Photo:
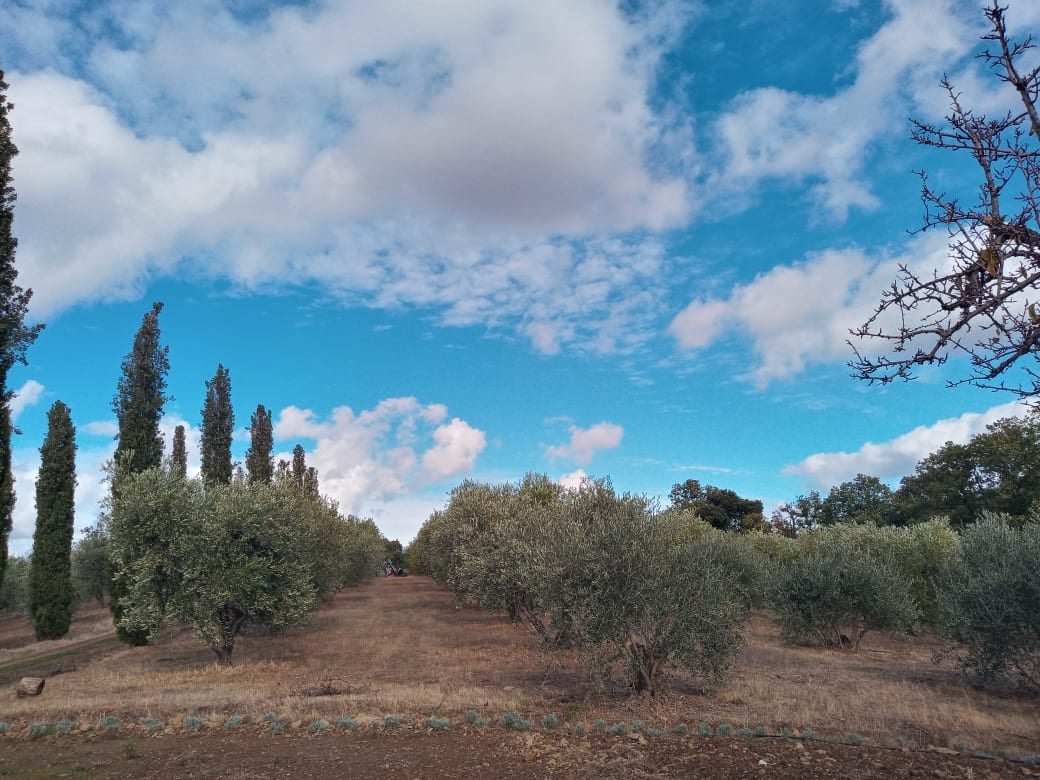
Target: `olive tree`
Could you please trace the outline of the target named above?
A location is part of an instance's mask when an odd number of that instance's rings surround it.
[[[940,594],[945,636],[956,645],[951,650],[966,671],[973,672],[985,681],[1009,676],[1035,691],[1040,691],[1040,542],[1040,511],[1034,510],[1031,521],[1019,529],[1012,528],[1007,515],[986,513],[963,533],[959,557],[944,579]]]

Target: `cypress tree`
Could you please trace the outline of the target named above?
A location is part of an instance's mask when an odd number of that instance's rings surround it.
[[[307,468],[305,461],[305,452],[301,444],[297,444],[294,448],[292,455],[292,478],[294,482],[302,487],[305,482]]]
[[[319,487],[317,471],[315,467],[307,467],[304,477],[303,484],[304,490],[307,494],[315,497],[319,497]]]
[[[126,466],[132,474],[162,465],[163,439],[159,427],[164,405],[171,398],[166,395],[166,376],[169,370],[168,347],[161,346],[158,317],[163,307],[162,302],[154,302],[150,312],[146,313],[134,340],[132,350],[122,362],[122,372],[113,401],[113,408],[118,420],[118,443],[114,458],[117,467]]]
[[[168,348],[161,345],[158,317],[163,307],[162,302],[154,302],[151,311],[145,314],[140,327],[135,336],[131,352],[124,358],[121,375],[113,401],[113,408],[118,420],[118,442],[114,457],[117,469],[128,469],[130,473],[138,473],[151,468],[162,467],[163,441],[159,426],[165,402],[172,399],[166,395],[166,376],[169,370]],[[148,644],[148,639],[146,630],[129,630],[120,625],[123,613],[122,600],[128,591],[129,584],[117,575],[113,580],[110,598],[110,605],[119,638],[124,642],[137,646]],[[112,492],[118,492],[118,479],[113,479]]]
[[[170,469],[172,474],[181,478],[186,478],[187,466],[187,459],[185,435],[185,429],[183,425],[179,425],[175,427],[173,440]]]
[[[12,393],[8,387],[8,373],[15,363],[26,364],[26,353],[44,326],[39,324],[28,327],[23,323],[33,291],[23,289],[16,284],[15,254],[17,243],[12,231],[16,194],[12,184],[11,169],[12,161],[18,151],[12,139],[12,130],[8,116],[14,105],[7,101],[4,73],[0,69],[0,584],[3,580],[8,556],[8,539],[12,526],[15,497],[11,460],[11,436],[14,431],[10,408]]]
[[[68,406],[57,400],[48,413],[48,432],[40,450],[41,462],[36,487],[37,518],[30,569],[30,611],[37,640],[56,639],[67,634],[71,620],[74,597],[71,569],[71,556],[74,525],[74,495],[76,483],[75,458],[76,451],[75,432]]]
[[[251,445],[246,454],[246,466],[250,483],[261,483],[270,484],[273,478],[274,468],[272,453],[273,449],[273,436],[272,413],[259,403],[255,412],[251,417],[250,433],[251,437]]]
[[[201,437],[201,475],[204,481],[209,483],[230,484],[233,473],[231,447],[234,428],[234,415],[230,397],[231,391],[229,371],[219,364],[218,368],[212,380],[206,382],[207,392],[202,414]]]

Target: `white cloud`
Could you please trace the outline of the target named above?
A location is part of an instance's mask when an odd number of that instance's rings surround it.
[[[582,469],[580,468],[572,472],[560,476],[556,481],[565,488],[574,489],[581,487],[582,483],[589,475]]]
[[[280,412],[274,426],[274,435],[277,441],[290,442],[302,438],[315,440],[314,447],[305,447],[307,464],[317,469],[321,491],[338,501],[344,513],[361,514],[369,508],[407,499],[428,486],[470,471],[486,445],[486,434],[458,418],[439,425],[448,412],[443,404],[421,404],[416,398],[390,398],[382,401],[373,409],[356,413],[348,406],[335,407],[328,419],[321,419],[312,411],[290,406]],[[289,452],[275,454],[275,459],[291,459]]]
[[[119,428],[117,420],[103,420],[101,421],[92,421],[87,423],[82,426],[82,430],[91,435],[105,437],[114,437],[118,435]]]
[[[755,360],[744,376],[760,388],[802,372],[809,364],[851,359],[849,330],[864,323],[880,300],[883,291],[895,277],[902,263],[926,275],[949,264],[947,237],[932,232],[909,242],[899,257],[871,256],[859,249],[832,249],[810,255],[804,262],[776,266],[748,283],[735,285],[726,299],[695,299],[673,319],[668,329],[680,348],[692,350],[709,347],[729,332],[739,334],[751,339]]]
[[[684,224],[692,210],[683,161],[693,159],[691,141],[649,106],[658,63],[687,20],[685,4],[668,2],[636,15],[597,0],[550,4],[503,0],[479,4],[447,0],[422,8],[399,0],[375,4],[335,2],[272,11],[264,21],[247,21],[205,0],[185,0],[174,15],[156,1],[93,9],[88,19],[70,25],[65,9],[43,6],[8,33],[24,56],[24,72],[8,72],[12,100],[17,103],[20,270],[25,284],[37,289],[33,310],[42,316],[81,300],[134,298],[153,276],[171,274],[189,257],[203,258],[193,270],[253,288],[315,281],[353,304],[434,306],[447,324],[481,324],[525,334],[544,353],[572,347],[603,352],[629,349],[647,335],[648,308],[660,298],[660,244],[642,232]],[[118,31],[119,45],[84,41],[79,25]],[[664,142],[680,146],[668,173],[651,159]],[[69,55],[41,60],[27,53],[37,46]],[[617,294],[621,289],[640,299],[634,307]],[[65,70],[30,70],[46,62]],[[279,62],[279,68],[256,68],[256,62]],[[590,235],[626,235],[628,242]]]
[[[927,426],[919,426],[911,431],[888,441],[879,443],[868,442],[855,452],[816,453],[798,463],[785,467],[782,473],[802,476],[815,488],[826,489],[853,478],[860,473],[869,474],[886,480],[911,474],[920,460],[942,447],[946,442],[965,443],[973,436],[985,432],[986,426],[1002,418],[1022,416],[1030,409],[1025,403],[1017,401],[1000,405],[980,413],[966,413],[954,418],[947,418]]]
[[[34,380],[30,379],[25,382],[22,387],[15,391],[10,403],[10,411],[12,423],[16,421],[20,415],[25,409],[38,403],[45,389],[42,384]]]
[[[570,426],[570,440],[567,444],[551,446],[546,449],[546,455],[551,458],[573,460],[580,465],[587,465],[593,458],[597,451],[614,448],[620,445],[625,431],[621,426],[607,422],[600,422],[584,430],[574,425]]]
[[[971,52],[979,30],[966,20],[978,21],[981,16],[965,14],[956,0],[889,0],[885,4],[892,17],[856,51],[853,83],[829,95],[808,95],[772,87],[759,88],[739,95],[715,125],[725,162],[713,179],[713,188],[747,190],[764,179],[786,179],[815,181],[812,193],[821,210],[832,217],[844,218],[850,208],[873,209],[881,203],[865,181],[865,165],[873,143],[885,133],[905,131],[905,119],[918,95],[935,92],[941,75],[958,59]]]

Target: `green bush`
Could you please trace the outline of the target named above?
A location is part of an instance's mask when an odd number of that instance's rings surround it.
[[[796,559],[776,568],[770,590],[770,607],[786,640],[798,644],[815,644],[856,649],[867,631],[905,631],[917,620],[918,611],[907,582],[901,578],[892,566],[862,550],[828,539]]]
[[[961,540],[961,554],[944,581],[940,596],[945,636],[958,646],[954,651],[963,668],[986,680],[1010,677],[1032,690],[1040,690],[1040,542],[1040,516],[1034,511],[1032,522],[1017,530],[1011,527],[1008,516],[984,513],[976,524],[966,529]]]

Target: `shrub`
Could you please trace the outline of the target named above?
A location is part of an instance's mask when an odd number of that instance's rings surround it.
[[[514,711],[506,711],[500,718],[500,724],[505,727],[510,729],[522,731],[530,730],[531,726],[530,721],[526,720],[518,713]]]
[[[427,721],[428,728],[433,731],[444,731],[449,729],[451,722],[449,719],[436,717],[431,716]]]
[[[717,735],[723,737],[730,736],[733,732],[733,725],[726,723],[719,725],[716,731]]]
[[[709,738],[713,736],[713,730],[710,724],[703,723],[698,726],[698,734],[700,737]]]
[[[961,554],[945,580],[940,596],[945,636],[957,645],[956,655],[964,670],[974,672],[985,681],[1010,676],[1028,688],[1040,691],[1040,581],[1040,513],[1034,512],[1034,521],[1017,530],[1010,527],[1008,516],[985,513],[976,524],[965,530],[961,542]]]
[[[341,716],[337,722],[337,729],[355,732],[359,730],[359,724],[357,720],[350,716]]]
[[[593,728],[594,733],[605,733],[607,728],[606,720],[598,719],[594,721]]]
[[[668,733],[664,729],[653,727],[645,730],[646,736],[651,737],[661,737]]]
[[[400,727],[401,723],[400,717],[396,715],[385,715],[383,721],[384,728],[389,729],[396,729]]]
[[[608,733],[615,736],[619,735],[623,735],[627,733],[628,727],[626,723],[622,721],[614,724],[609,728]]]
[[[44,722],[31,722],[28,727],[28,735],[31,740],[39,739],[52,733],[52,728],[51,724]]]
[[[121,718],[113,715],[109,715],[101,718],[97,727],[104,732],[111,733],[118,731],[122,724]]]
[[[225,730],[233,730],[237,729],[242,725],[243,719],[241,716],[236,715],[228,718],[225,722],[223,726]]]
[[[688,733],[689,729],[686,723],[679,723],[672,728],[672,733],[679,735],[684,735]]]
[[[541,725],[545,729],[555,729],[560,723],[560,718],[554,713],[549,713],[542,717]]]
[[[868,630],[893,631],[907,630],[915,621],[918,613],[907,583],[901,579],[892,567],[870,554],[839,544],[836,540],[826,539],[798,558],[776,568],[770,591],[771,608],[785,639],[797,644],[818,644],[856,649]]]
[[[9,729],[7,722],[0,721],[0,735],[6,734]]]
[[[325,719],[320,719],[309,723],[307,730],[309,734],[322,734],[327,732],[331,726]]]
[[[817,734],[813,729],[809,728],[805,728],[801,730],[800,736],[803,740],[812,741],[817,739]]]
[[[644,721],[640,720],[634,720],[631,725],[632,732],[641,733],[646,730],[646,725]]]
[[[203,722],[199,717],[189,715],[184,717],[182,722],[185,729],[192,732],[196,732],[202,729],[203,726]]]
[[[70,735],[75,728],[75,722],[69,719],[62,719],[55,724],[55,732],[61,735]]]
[[[150,717],[140,717],[138,723],[146,729],[150,733],[155,733],[161,730],[163,726],[162,721],[158,719]]]
[[[573,735],[578,736],[584,736],[586,729],[585,724],[581,722],[576,722],[573,726],[571,730]]]

